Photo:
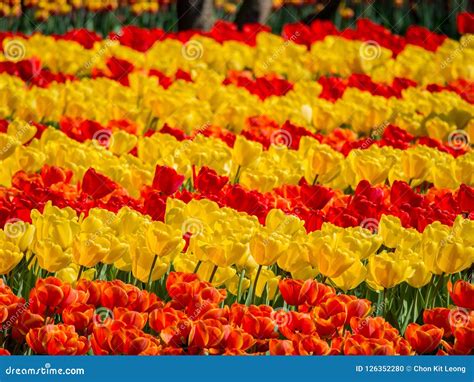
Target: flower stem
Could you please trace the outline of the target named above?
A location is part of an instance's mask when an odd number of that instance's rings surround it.
[[[153,270],[156,264],[157,258],[158,260],[158,255],[155,255],[153,260],[152,263],[149,274],[147,282],[147,285],[150,286]]]
[[[241,302],[240,301],[242,289],[242,285],[243,279],[245,275],[245,269],[243,269],[240,275],[239,280],[237,295],[237,303]]]
[[[219,266],[215,265],[211,274],[209,281],[209,283],[213,283],[212,282],[217,271],[218,267]]]
[[[81,265],[78,273],[77,280],[75,281],[79,281],[85,268],[85,267]]]
[[[262,265],[259,265],[256,276],[254,282],[254,284],[251,292],[252,294],[250,300],[253,304],[253,301],[255,297],[256,289],[259,277],[262,269]]]
[[[199,259],[198,261],[193,272],[194,274],[198,274],[197,273],[202,263],[201,259],[200,261]]]
[[[241,170],[241,166],[239,165],[237,169],[237,170],[233,183],[236,184],[238,183]]]

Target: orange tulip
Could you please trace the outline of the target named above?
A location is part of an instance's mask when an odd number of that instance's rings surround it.
[[[37,328],[31,329],[26,337],[26,341],[33,351],[38,354],[57,355],[83,355],[89,350],[89,343],[86,337],[80,336],[75,332],[74,326],[61,324],[56,325],[50,324]]]
[[[12,336],[16,341],[23,342],[28,332],[32,329],[42,327],[44,324],[45,319],[39,314],[35,314],[28,310],[25,310],[20,316],[16,322],[12,329]]]
[[[30,309],[33,313],[37,313],[43,315],[51,315],[55,313],[60,313],[68,306],[76,302],[84,303],[87,298],[86,293],[73,289],[71,285],[67,284],[63,284],[60,280],[54,277],[49,277],[45,279],[38,279],[34,287],[30,293]]]
[[[350,321],[350,325],[353,333],[360,335],[366,338],[384,338],[385,328],[385,320],[381,317],[369,317],[363,318],[357,317],[353,317]]]
[[[269,347],[270,355],[276,355],[280,356],[285,355],[295,355],[295,350],[292,341],[288,340],[283,340],[271,339],[269,343]]]
[[[443,336],[444,330],[437,327],[433,325],[427,324],[421,326],[415,323],[410,323],[405,332],[405,337],[408,341],[414,350],[419,354],[428,354],[434,352],[439,345]]]
[[[247,350],[255,344],[254,338],[243,330],[239,328],[235,328],[230,325],[226,325],[223,330],[224,336],[221,345],[225,349],[223,354],[230,355],[240,355],[245,354],[246,349]]]
[[[62,315],[62,319],[65,324],[74,326],[76,331],[83,331],[87,329],[91,323],[94,315],[94,308],[92,305],[88,305],[80,303],[74,303],[63,310]]]
[[[172,326],[176,326],[179,321],[185,319],[185,314],[178,310],[176,310],[171,307],[165,307],[163,308],[159,308],[152,311],[149,315],[149,323],[151,328],[157,332],[160,332],[166,328]]]
[[[434,308],[432,309],[425,309],[423,313],[423,322],[426,324],[430,324],[440,328],[444,329],[444,337],[449,338],[452,334],[449,320],[450,316],[451,310],[447,308]]]
[[[157,355],[161,353],[161,346],[159,340],[152,336],[122,322],[117,320],[110,323],[112,325],[95,327],[91,337],[91,346],[94,354],[99,355]]]
[[[348,337],[345,342],[343,350],[345,355],[395,355],[395,350],[392,343],[386,339],[366,338],[360,335],[356,334]]]
[[[347,315],[347,310],[345,304],[342,302],[335,296],[330,298],[325,302],[320,305],[315,307],[312,311],[313,318],[315,322],[317,332],[322,338],[331,337],[343,326],[346,321]]]
[[[131,326],[141,330],[146,325],[148,317],[148,313],[142,313],[127,309],[128,308],[119,307],[113,309],[113,319],[118,320],[124,322],[127,326]]]
[[[325,355],[330,352],[330,348],[327,342],[322,340],[316,335],[306,335],[298,334],[297,338],[293,339],[293,345],[295,349],[297,355]]]

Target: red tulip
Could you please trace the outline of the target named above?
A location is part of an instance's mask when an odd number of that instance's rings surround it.
[[[82,182],[82,191],[94,199],[100,199],[108,195],[114,191],[118,188],[117,184],[107,177],[97,172],[93,168],[89,168],[84,175]]]
[[[156,167],[155,174],[152,185],[152,188],[162,192],[166,195],[172,195],[177,191],[184,181],[185,177],[179,174],[172,168],[164,166],[157,165]]]
[[[199,172],[194,181],[194,185],[197,190],[204,194],[217,194],[225,185],[229,181],[228,177],[224,176],[219,176],[214,170],[207,167],[202,167]]]
[[[460,34],[465,34],[474,33],[474,13],[462,12],[460,12],[457,16],[457,27]]]
[[[290,305],[297,306],[304,304],[306,300],[306,294],[302,292],[303,281],[299,280],[289,279],[284,279],[279,281],[279,289],[282,296],[286,303]]]
[[[462,184],[459,189],[457,197],[458,203],[460,208],[462,212],[469,213],[471,213],[474,209],[474,188],[468,186],[464,184]]]
[[[462,280],[457,280],[453,286],[451,282],[448,282],[448,291],[452,300],[453,300],[454,304],[460,307],[473,310],[474,308],[474,285],[466,281]]]

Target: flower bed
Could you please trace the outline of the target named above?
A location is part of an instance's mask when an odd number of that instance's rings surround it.
[[[105,39],[84,29],[54,36],[2,33],[3,55],[0,66],[0,252],[0,317],[3,354],[97,355],[118,354],[355,355],[472,354],[474,324],[472,279],[474,212],[474,160],[470,137],[474,135],[473,35],[464,35],[458,42],[415,26],[402,37],[368,21],[360,21],[356,29],[339,31],[328,23],[286,25],[281,37],[256,24],[241,31],[221,21],[209,33],[172,33],[129,26]]]

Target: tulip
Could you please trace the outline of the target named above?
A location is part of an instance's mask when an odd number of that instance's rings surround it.
[[[451,274],[463,271],[471,266],[474,260],[474,248],[466,246],[463,241],[457,238],[452,239],[448,238],[440,247],[438,254],[436,256],[436,263],[438,268],[443,272],[447,274]]]
[[[158,243],[156,237],[151,237],[152,243],[156,243],[157,246],[162,246],[162,249],[167,252],[162,252],[164,256],[160,257],[155,253],[150,250],[145,237],[140,233],[131,244],[130,242],[130,254],[132,261],[132,275],[144,283],[160,279],[166,272],[169,266],[170,256],[165,255],[172,255],[173,250],[177,251],[179,247],[172,248],[173,243],[179,246],[182,240],[181,238],[170,238],[170,247],[163,247],[168,243]],[[167,231],[165,229],[162,233],[165,240]],[[153,235],[153,231],[146,231]],[[155,247],[154,249],[160,249]]]
[[[421,326],[415,323],[410,323],[406,329],[405,333],[405,337],[413,348],[418,354],[428,354],[434,352],[440,343],[444,333],[444,330],[433,325],[426,324]]]
[[[137,142],[137,136],[133,135],[121,130],[118,130],[112,134],[111,139],[110,137],[109,151],[117,155],[122,155],[127,153],[131,151],[135,146]]]
[[[74,331],[74,326],[61,324],[57,325],[50,324],[39,328],[34,328],[30,330],[26,337],[26,341],[33,351],[38,354],[57,355],[84,355],[89,350],[89,344],[87,338],[79,335]]]
[[[31,215],[32,222],[36,229],[36,240],[50,239],[55,243],[61,246],[62,250],[66,250],[72,246],[73,240],[80,230],[80,226],[77,221],[77,217],[75,211],[68,207],[63,209],[53,206],[50,200],[45,206],[42,214],[40,214],[38,210],[32,210]]]
[[[409,149],[402,151],[401,156],[401,166],[403,170],[404,174],[408,180],[412,180],[416,181],[416,184],[420,184],[425,178],[427,174],[433,163],[433,161],[428,151],[422,148],[422,146],[418,146],[417,148],[413,149]]]
[[[37,241],[34,247],[34,251],[38,261],[39,266],[49,272],[56,272],[64,268],[68,267],[72,260],[72,254],[68,251],[64,251],[61,246],[48,239]]]
[[[32,313],[31,311],[25,310],[20,316],[13,326],[12,331],[12,337],[17,341],[23,343],[27,334],[31,329],[43,327],[45,319],[41,315]]]
[[[60,280],[65,283],[73,284],[77,281],[79,274],[81,270],[81,266],[77,264],[71,263],[67,267],[63,268],[56,272],[56,277]],[[82,269],[81,278],[83,280],[93,280],[96,272],[95,268],[87,269],[87,270]]]
[[[453,285],[451,281],[448,282],[448,290],[449,294],[455,305],[459,307],[474,310],[474,285],[469,282],[462,280],[457,280]]]
[[[62,313],[62,319],[65,325],[73,325],[77,332],[81,332],[86,330],[92,322],[94,314],[94,308],[93,306],[80,303],[74,303],[65,308]]]
[[[413,271],[409,266],[409,261],[397,257],[392,253],[384,251],[369,258],[368,265],[368,278],[369,282],[373,283],[376,287],[388,289],[394,287],[413,275]]]
[[[6,223],[3,230],[7,235],[18,247],[21,252],[26,252],[31,246],[34,240],[35,232],[35,226],[31,224],[20,221],[13,222],[15,223],[9,222]]]
[[[384,338],[385,330],[385,320],[381,317],[367,317],[363,318],[359,317],[352,317],[350,320],[350,326],[354,334],[360,335],[366,338],[372,338],[379,339]]]
[[[146,243],[148,250],[156,256],[161,257],[169,256],[170,258],[174,258],[184,247],[184,241],[182,238],[182,233],[180,230],[174,229],[172,227],[161,222],[154,222],[148,226],[145,234],[146,238]]]
[[[19,250],[17,246],[11,242],[6,240],[6,238],[1,239],[3,235],[1,230],[0,232],[0,273],[1,275],[9,273],[13,269],[19,264],[23,257],[23,254]]]
[[[343,160],[343,155],[335,151],[326,145],[317,145],[310,149],[307,155],[308,160],[305,163],[305,177],[308,183],[315,184],[317,180],[322,183],[327,183],[333,180],[338,175],[341,170],[341,164]]]
[[[348,337],[344,344],[344,355],[395,355],[395,350],[392,343],[386,339],[366,338],[360,335],[356,334]]]
[[[160,166],[156,166],[152,187],[162,192],[167,195],[171,195],[176,192],[183,182],[185,178],[184,176],[177,173],[174,169],[164,166]]]
[[[268,266],[275,263],[288,247],[289,243],[287,238],[278,232],[273,232],[266,230],[262,230],[253,235],[250,241],[250,252],[257,263],[261,266]]]
[[[95,355],[113,355],[117,354],[128,355],[159,355],[161,352],[161,346],[159,340],[154,337],[139,330],[133,327],[129,327],[121,321],[113,321],[110,326],[101,326],[94,329],[91,338],[91,347]]]
[[[282,296],[286,303],[290,305],[298,306],[303,304],[306,300],[306,295],[301,293],[303,284],[303,281],[290,279],[286,279],[279,282],[279,289]]]
[[[331,279],[335,284],[339,288],[345,291],[355,289],[359,285],[365,280],[367,274],[367,270],[361,261],[355,261],[352,265],[339,276]]]
[[[337,234],[319,236],[310,244],[314,247],[310,254],[310,263],[317,268],[320,273],[327,277],[336,278],[352,266],[356,260],[356,258],[352,252],[342,246],[337,244]]]
[[[324,337],[331,337],[343,326],[346,321],[347,315],[345,304],[335,297],[330,297],[328,300],[320,305],[313,308],[312,313],[316,326],[316,330],[319,336]]]
[[[262,147],[259,143],[250,141],[246,139],[242,136],[238,135],[236,139],[233,147],[232,156],[232,162],[241,167],[247,167],[258,159],[262,152]]]
[[[444,330],[444,338],[448,338],[452,335],[451,331],[450,322],[449,322],[451,310],[447,308],[435,308],[431,309],[425,309],[423,312],[423,323],[433,325]]]
[[[148,317],[148,313],[142,313],[138,312],[122,307],[115,307],[113,310],[113,320],[119,320],[130,326],[132,326],[138,329],[143,329],[147,322]]]
[[[273,209],[268,212],[265,222],[265,225],[269,231],[275,232],[292,237],[304,235],[306,232],[304,228],[304,222],[295,216],[291,215],[287,215],[282,211],[278,209]]]
[[[2,161],[6,159],[14,153],[19,144],[18,140],[11,136],[3,133],[0,133],[0,160],[3,160]]]

